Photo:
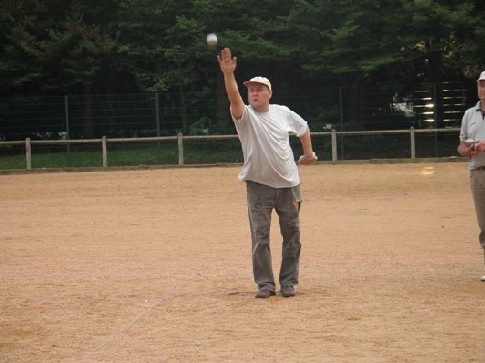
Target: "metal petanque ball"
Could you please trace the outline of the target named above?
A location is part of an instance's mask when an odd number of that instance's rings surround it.
[[[210,33],[208,34],[207,35],[207,43],[208,47],[213,48],[215,48],[217,45],[217,35],[214,33]]]

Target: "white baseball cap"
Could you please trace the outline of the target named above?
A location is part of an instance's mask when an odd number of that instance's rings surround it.
[[[271,84],[269,80],[265,77],[258,76],[252,78],[248,81],[243,82],[244,86],[248,87],[249,85],[253,83],[257,83],[266,85],[269,89],[270,90],[272,90]],[[484,73],[484,78],[485,76],[485,71]]]
[[[477,78],[477,82],[480,81],[485,80],[485,71],[481,72],[481,73],[478,79]]]

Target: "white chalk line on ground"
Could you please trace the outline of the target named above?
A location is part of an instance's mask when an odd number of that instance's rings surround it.
[[[95,347],[91,350],[85,353],[78,363],[86,362],[92,357],[96,354],[103,350],[109,344],[128,330],[136,324],[148,316],[151,315],[155,307],[159,305],[163,302],[175,297],[175,293],[185,287],[179,285],[172,289],[159,298],[154,301],[151,305],[145,308],[136,315],[128,322],[122,326],[122,327],[105,338]]]

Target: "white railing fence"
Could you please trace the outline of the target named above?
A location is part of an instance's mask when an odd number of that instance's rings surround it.
[[[0,142],[0,146],[17,145],[25,145],[25,151],[26,169],[32,169],[32,144],[41,144],[46,145],[63,144],[68,146],[72,144],[100,144],[100,150],[102,154],[102,168],[108,168],[108,143],[126,143],[172,141],[177,141],[178,157],[178,165],[184,165],[184,140],[220,140],[237,139],[238,135],[216,135],[194,136],[185,136],[180,133],[175,136],[148,137],[130,138],[111,138],[103,137],[99,139],[55,140],[32,140],[28,137],[23,141],[4,141]],[[331,161],[335,162],[339,160],[338,147],[338,136],[352,136],[402,134],[409,134],[410,159],[416,159],[416,143],[415,139],[417,134],[425,134],[454,133],[458,134],[460,130],[458,128],[434,129],[414,129],[412,126],[410,129],[402,130],[357,131],[347,131],[339,132],[335,130],[331,130],[331,132],[312,132],[312,137],[330,137],[331,141]]]

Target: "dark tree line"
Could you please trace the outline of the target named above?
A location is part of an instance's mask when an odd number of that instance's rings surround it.
[[[460,81],[473,79],[484,69],[485,29],[481,24],[485,11],[485,2],[481,0],[456,1],[452,0],[229,0],[0,0],[0,93],[1,97],[18,96],[79,94],[83,95],[147,92],[174,92],[182,105],[221,89],[220,76],[215,57],[216,51],[206,46],[205,37],[208,32],[217,32],[219,39],[219,47],[230,46],[239,59],[238,75],[239,81],[258,74],[269,76],[278,89],[336,87],[369,87],[398,89],[403,84],[414,82]]]
[[[355,86],[364,83],[395,83],[473,78],[484,67],[485,29],[482,25],[485,3],[479,0],[457,2],[452,0],[346,0],[280,1],[258,0],[81,0],[2,0],[0,11],[0,67],[2,95],[70,94],[75,93],[116,93],[165,90],[213,89],[217,76],[214,52],[206,48],[205,33],[217,31],[220,46],[230,46],[241,60],[239,73],[245,76],[251,74],[269,74],[281,86],[290,87],[332,85]]]

